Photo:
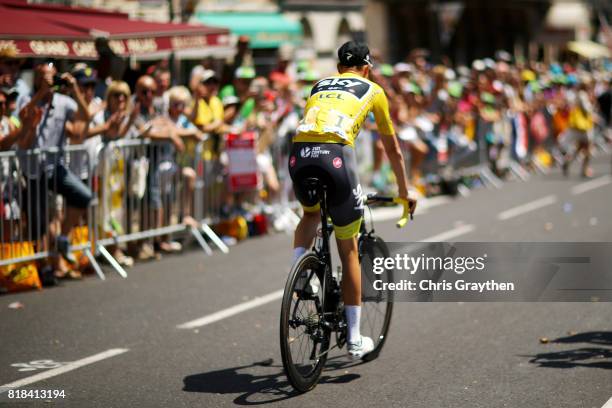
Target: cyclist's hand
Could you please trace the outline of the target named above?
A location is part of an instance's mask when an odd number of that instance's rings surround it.
[[[409,196],[400,196],[396,198],[395,197],[394,202],[402,204],[403,208],[403,214],[401,219],[396,224],[399,229],[406,225],[408,218],[413,219],[413,214],[416,208],[417,203],[417,199]]]

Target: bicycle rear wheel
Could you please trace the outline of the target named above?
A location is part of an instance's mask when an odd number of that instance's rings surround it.
[[[387,338],[393,310],[393,291],[377,291],[373,294],[371,290],[363,290],[360,334],[370,337],[374,342],[375,347],[373,351],[365,355],[362,360],[366,361],[371,361],[377,358],[381,351]],[[393,270],[387,270],[378,276],[373,273],[373,260],[378,257],[389,257],[389,252],[385,243],[381,238],[371,234],[367,235],[362,235],[359,240],[359,249],[362,272],[362,289],[368,284],[370,288],[374,280],[382,279],[385,282],[393,282]]]
[[[282,304],[280,320],[280,339],[282,359],[285,373],[290,383],[297,391],[304,392],[311,390],[317,384],[326,361],[330,340],[331,332],[320,324],[319,320],[323,313],[323,296],[322,283],[324,279],[324,269],[321,265],[319,258],[312,252],[308,252],[297,261],[289,275],[285,288]]]

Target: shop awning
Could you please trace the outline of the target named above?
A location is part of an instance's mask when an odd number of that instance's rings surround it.
[[[45,57],[83,59],[94,59],[98,57],[94,42],[97,37],[107,38],[111,49],[119,56],[131,56],[142,59],[153,58],[168,55],[172,52],[194,56],[215,54],[215,52],[226,53],[230,50],[229,31],[224,28],[199,25],[166,23],[156,23],[129,19],[128,15],[123,13],[107,12],[88,8],[39,5],[28,4],[18,0],[0,0],[0,13],[2,21],[0,25],[0,48],[12,48],[19,57]]]
[[[250,38],[250,44],[251,48],[274,48],[278,47],[282,44],[287,43],[294,45],[299,45],[302,40],[302,28],[300,23],[285,17],[278,13],[219,13],[197,12],[196,17],[197,21],[213,26],[225,27],[230,29],[231,33],[236,36],[245,35]]]

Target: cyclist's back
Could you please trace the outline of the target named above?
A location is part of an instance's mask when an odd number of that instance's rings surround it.
[[[394,135],[393,128],[389,112],[387,99],[383,90],[379,85],[353,72],[346,72],[325,78],[316,83],[312,90],[305,109],[304,117],[297,129],[297,134],[294,139],[295,142],[340,143],[353,146],[358,133],[371,110],[374,114],[379,133],[386,135]]]

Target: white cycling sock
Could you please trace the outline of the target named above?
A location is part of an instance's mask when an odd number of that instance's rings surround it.
[[[360,326],[361,306],[349,305],[345,305],[345,312],[347,320],[348,328],[348,335],[347,341],[350,343],[357,343],[361,341]]]
[[[295,247],[294,250],[292,262],[292,265],[295,264],[295,263],[299,257],[300,257],[306,252],[306,248],[302,247]]]

